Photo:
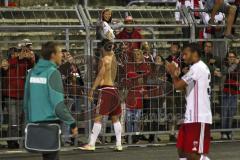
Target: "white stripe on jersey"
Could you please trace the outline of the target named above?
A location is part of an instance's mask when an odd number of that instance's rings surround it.
[[[199,149],[198,153],[200,154],[203,153],[204,149],[203,151],[204,147],[204,143],[205,129],[205,124],[203,123],[201,123],[201,127],[199,141]]]

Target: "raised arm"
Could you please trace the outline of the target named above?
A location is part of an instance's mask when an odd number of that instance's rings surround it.
[[[166,68],[170,75],[171,75],[173,84],[175,89],[178,90],[184,90],[187,86],[187,82],[182,79],[179,78],[180,72],[181,74],[180,68],[179,68],[173,63],[167,63]]]

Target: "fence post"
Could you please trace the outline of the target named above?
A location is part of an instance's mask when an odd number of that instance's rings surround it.
[[[70,41],[69,36],[69,28],[66,28],[65,33],[66,42],[65,45],[67,51],[69,51],[70,48],[69,39]]]
[[[2,72],[0,68],[0,125],[2,125],[3,121],[3,116],[2,103],[3,103],[2,100]],[[3,57],[2,56],[1,49],[0,52],[0,64],[3,59],[2,59]],[[2,127],[0,130],[0,138],[2,135]]]
[[[91,84],[92,80],[91,77],[92,65],[92,59],[91,57],[93,52],[92,51],[93,47],[92,42],[90,39],[90,24],[87,18],[82,6],[80,4],[78,7],[78,11],[83,21],[86,32],[86,43],[85,50],[87,50],[86,53],[88,62],[91,62],[87,64],[87,91],[91,88]],[[85,131],[86,137],[90,134],[92,126],[91,120],[92,120],[91,114],[91,110],[92,108],[91,103],[88,102],[88,100],[86,100],[87,110],[87,119],[86,123],[88,123],[88,126]]]
[[[182,11],[184,14],[184,15],[186,18],[188,22],[190,29],[190,35],[189,39],[190,37],[190,42],[195,42],[196,40],[195,34],[196,30],[196,27],[194,22],[192,18],[190,13],[190,9],[189,9],[185,7],[184,8],[183,6]]]
[[[195,38],[196,33],[195,35],[196,29],[196,27],[194,23],[190,23],[190,40],[191,42],[195,42],[196,40],[196,36]]]
[[[91,86],[92,78],[92,66],[93,62],[92,57],[93,59],[92,55],[93,51],[93,41],[90,41],[88,38],[87,43],[87,55],[88,59],[87,74],[87,90],[90,90]],[[91,101],[90,103],[87,99],[87,112],[88,116],[87,114],[88,120],[88,131],[87,129],[85,133],[87,134],[86,136],[90,135],[92,126],[92,113],[91,115],[92,108]]]
[[[84,7],[85,9],[88,5],[88,0],[84,0]]]

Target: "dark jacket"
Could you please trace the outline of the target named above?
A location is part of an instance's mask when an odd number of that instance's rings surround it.
[[[24,87],[25,79],[27,72],[28,69],[32,68],[34,64],[34,60],[32,59],[27,59],[25,58],[20,60],[17,58],[12,58],[8,60],[9,66],[8,70],[4,72],[6,72],[3,81],[5,82],[3,82],[5,86],[4,89],[5,89],[3,93],[4,96],[13,98],[18,99],[22,99],[24,94]]]
[[[81,75],[80,71],[75,64],[72,64],[68,62],[67,62],[63,64],[59,67],[60,74],[61,73],[63,81],[64,89],[65,94],[66,94],[71,97],[72,96],[81,96],[84,89],[84,83],[82,78]]]

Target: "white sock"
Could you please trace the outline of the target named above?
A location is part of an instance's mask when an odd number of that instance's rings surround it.
[[[187,160],[187,158],[179,158],[179,160]]]
[[[201,156],[200,160],[210,160],[210,158],[206,157],[208,156],[202,155]]]
[[[102,124],[100,123],[94,123],[91,135],[90,136],[90,140],[89,145],[94,146],[95,146],[96,140],[101,130]]]
[[[116,146],[120,146],[121,144],[121,137],[122,127],[119,121],[113,124],[116,137]]]

